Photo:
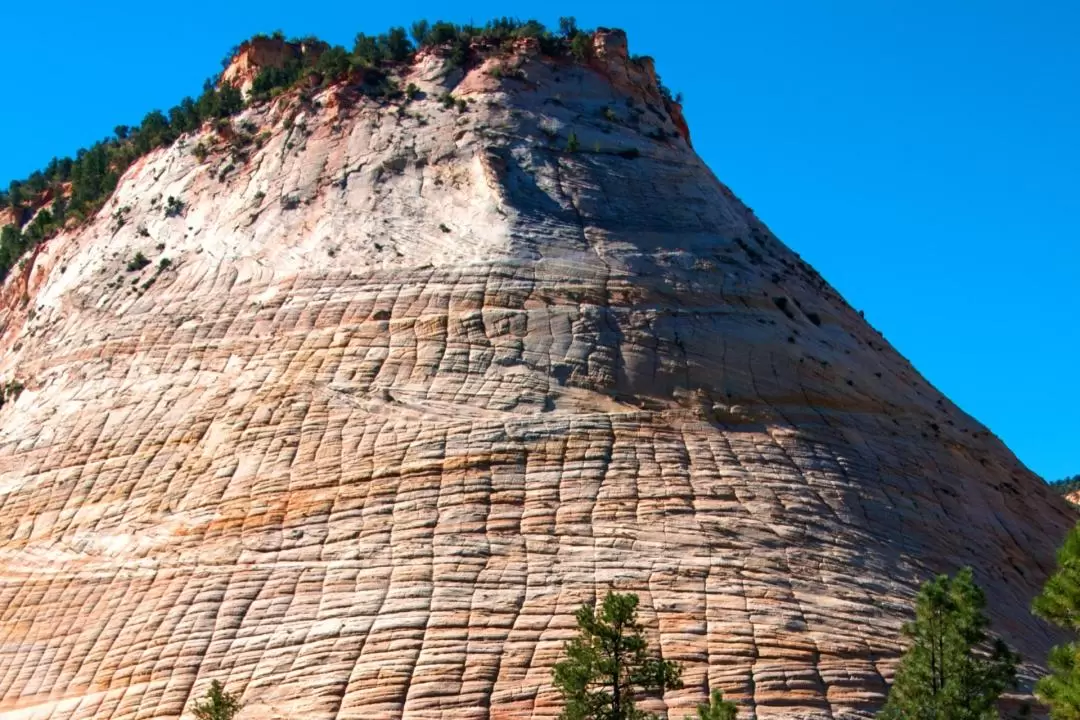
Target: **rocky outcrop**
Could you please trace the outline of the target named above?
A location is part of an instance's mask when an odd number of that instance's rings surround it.
[[[216,678],[244,698],[243,718],[555,718],[560,710],[549,679],[579,605],[613,589],[639,593],[651,644],[684,666],[686,687],[646,706],[682,718],[716,686],[753,718],[868,718],[880,703],[901,649],[900,631],[919,583],[931,574],[971,564],[987,591],[995,628],[1024,653],[1028,680],[1053,639],[1026,611],[1074,515],[997,440],[933,388],[816,273],[767,229],[694,155],[669,110],[629,74],[524,54],[501,59],[516,72],[491,74],[489,61],[463,75],[427,53],[400,79],[421,89],[415,100],[345,99],[345,88],[327,88],[307,103],[293,93],[238,117],[235,134],[188,137],[135,163],[97,219],[44,243],[27,266],[27,299],[0,310],[0,382],[18,380],[26,389],[0,409],[0,712],[6,718],[174,718]]]
[[[263,69],[269,68],[284,69],[290,62],[299,61],[306,57],[310,60],[317,59],[326,48],[324,43],[313,41],[287,41],[281,37],[257,36],[239,46],[219,78],[219,85],[231,85],[241,90],[246,96],[250,93],[254,80]]]
[[[27,214],[26,209],[22,207],[16,208],[8,206],[0,210],[0,228],[7,226],[22,227],[25,223]]]

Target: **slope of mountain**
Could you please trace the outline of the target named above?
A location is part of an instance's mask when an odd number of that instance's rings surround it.
[[[560,710],[549,677],[579,605],[613,588],[640,594],[652,644],[685,666],[686,687],[646,706],[681,718],[715,686],[755,718],[865,718],[881,703],[901,648],[899,632],[920,581],[968,563],[987,592],[995,628],[1026,656],[1029,677],[1054,638],[1026,612],[1074,515],[989,432],[936,391],[815,272],[779,241],[696,157],[678,107],[662,97],[650,62],[630,60],[622,32],[598,31],[591,62],[544,57],[533,40],[479,55],[463,70],[426,49],[400,72],[419,92],[411,99],[367,99],[345,84],[284,95],[140,158],[96,217],[39,245],[3,286],[0,381],[22,385],[0,409],[0,714],[5,718],[175,718],[215,677],[244,697],[243,718],[554,718]]]

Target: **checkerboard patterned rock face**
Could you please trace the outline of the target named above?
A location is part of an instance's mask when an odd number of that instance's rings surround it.
[[[811,269],[772,235],[697,159],[650,78],[608,39],[591,68],[542,60],[524,48],[510,58],[522,76],[488,72],[494,59],[462,76],[423,56],[407,77],[424,91],[413,103],[355,102],[334,88],[304,106],[291,96],[242,117],[269,135],[236,151],[211,130],[140,160],[96,220],[49,241],[5,286],[0,379],[22,381],[26,390],[0,408],[0,718],[127,720],[175,717],[216,678],[243,696],[246,719],[535,719],[559,714],[549,677],[579,605],[612,589],[639,593],[652,645],[684,666],[685,689],[645,705],[679,719],[717,686],[754,718],[865,718],[880,704],[901,648],[899,631],[921,580],[969,563],[988,592],[995,628],[1036,663],[1054,639],[1025,612],[1073,516],[996,438],[940,395]],[[463,113],[436,100],[447,89],[467,102]],[[137,251],[152,261],[144,270],[124,269]]]

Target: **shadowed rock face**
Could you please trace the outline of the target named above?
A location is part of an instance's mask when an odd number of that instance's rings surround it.
[[[0,410],[0,710],[5,718],[173,718],[216,677],[244,697],[243,718],[554,718],[560,710],[549,677],[579,605],[613,589],[639,593],[652,644],[684,665],[685,689],[645,705],[681,718],[715,686],[755,718],[864,718],[879,705],[901,649],[899,633],[918,585],[932,573],[970,564],[987,590],[995,627],[1030,660],[1041,659],[1053,638],[1026,611],[1073,516],[995,437],[945,399],[716,179],[690,149],[647,64],[633,67],[606,34],[593,67],[540,59],[528,45],[463,74],[424,54],[405,77],[426,93],[410,104],[351,103],[346,89],[323,91],[315,108],[288,97],[243,116],[270,137],[232,153],[210,131],[148,156],[129,171],[113,199],[92,223],[49,241],[6,286],[0,379],[23,381],[27,390]],[[466,112],[443,108],[436,97],[447,88],[467,101]],[[140,250],[152,263],[135,273],[124,266]],[[199,143],[212,148],[204,162],[191,151]],[[170,195],[183,209],[166,216]]]

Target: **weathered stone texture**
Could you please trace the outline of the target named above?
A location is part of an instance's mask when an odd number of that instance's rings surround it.
[[[5,294],[2,380],[20,379],[28,389],[0,410],[0,717],[121,720],[175,717],[216,677],[244,696],[244,718],[553,719],[559,711],[549,678],[578,606],[612,588],[639,593],[652,643],[685,666],[686,688],[648,706],[680,718],[717,686],[754,718],[866,718],[880,702],[900,649],[898,634],[920,580],[970,563],[987,589],[996,628],[1035,662],[1053,638],[1025,612],[1073,515],[990,434],[944,398],[720,184],[691,151],[654,89],[609,82],[603,63],[589,70],[522,54],[442,77],[435,58],[422,58],[411,77],[427,94],[411,104],[348,103],[332,89],[306,110],[289,100],[245,114],[271,138],[242,159],[219,146],[201,163],[191,148],[214,142],[210,131],[141,160],[92,224],[51,240],[9,284],[26,283],[28,305]],[[453,85],[468,110],[444,110],[435,97]],[[488,74],[495,62],[517,62],[524,78]],[[155,265],[129,274],[124,263],[140,249]],[[177,218],[162,212],[169,195],[185,203]],[[581,149],[565,150],[572,129]]]

